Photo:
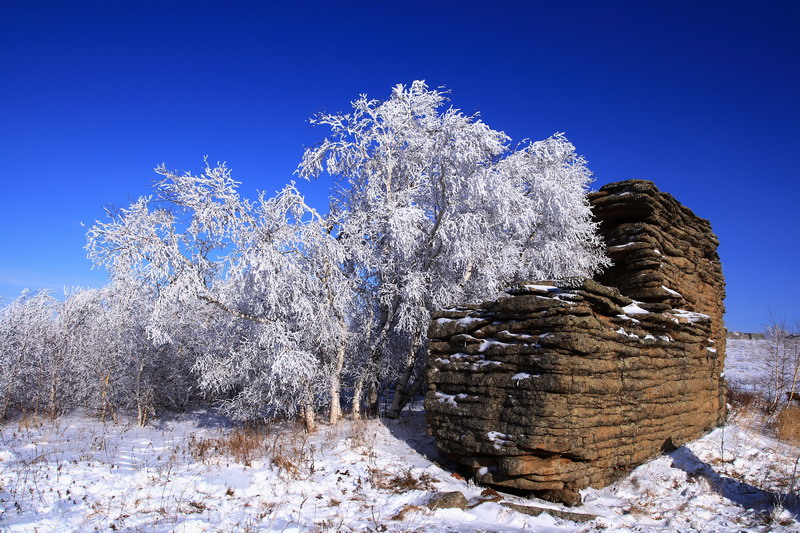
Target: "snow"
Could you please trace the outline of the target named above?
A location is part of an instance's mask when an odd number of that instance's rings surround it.
[[[524,284],[522,288],[529,290],[537,290],[544,291],[553,292],[557,293],[561,291],[561,289],[557,287],[551,285],[533,284]]]
[[[502,335],[509,339],[525,341],[530,340],[535,338],[534,336],[526,334],[512,333],[507,330],[503,330],[498,333],[498,335]]]
[[[598,519],[583,525],[543,514],[532,518],[493,502],[481,502],[481,486],[457,476],[439,456],[425,430],[425,413],[417,404],[397,420],[346,421],[337,426],[324,426],[311,436],[292,424],[275,424],[249,435],[213,412],[199,411],[168,417],[142,429],[124,420],[104,423],[78,413],[52,421],[27,417],[0,424],[0,532],[117,530],[166,532],[225,531],[481,531],[614,532],[709,531],[797,531],[800,502],[789,494],[800,449],[774,439],[738,420],[639,467],[610,487],[582,490],[584,504],[572,511],[597,515]],[[725,372],[731,382],[750,384],[765,371],[756,364],[765,341],[729,340]],[[431,511],[423,507],[432,493],[460,490],[474,507]],[[249,454],[237,456],[219,444],[232,441],[238,433],[254,444]],[[500,491],[505,502],[559,509],[559,505]],[[498,448],[513,437],[495,430],[486,436]],[[466,396],[439,394],[441,400],[452,404]]]
[[[650,312],[644,309],[643,309],[635,302],[622,308],[624,313],[627,315],[638,314],[647,314]]]
[[[628,242],[623,244],[611,246],[607,248],[607,252],[611,252],[631,246],[635,244],[640,244],[637,242]]]
[[[630,337],[631,338],[639,338],[639,336],[633,333],[626,332],[624,328],[621,327],[615,332],[621,335]]]
[[[490,348],[490,347],[494,345],[503,347],[507,346],[511,346],[511,344],[498,341],[495,339],[486,339],[479,345],[478,350],[479,352],[483,352]]]
[[[456,396],[447,394],[438,391],[434,394],[438,401],[452,405],[453,407],[457,407]]]
[[[692,312],[687,310],[673,309],[669,312],[676,317],[683,318],[690,322],[697,322],[706,320],[710,319],[709,315],[704,314],[696,312]]]
[[[677,297],[684,297],[679,292],[662,285],[661,288],[670,294]]]
[[[434,463],[436,452],[424,431],[424,412],[417,409],[398,421],[369,420],[325,427],[312,436],[291,425],[271,427],[248,462],[210,448],[201,459],[197,452],[200,443],[221,439],[233,431],[224,419],[205,413],[190,413],[145,428],[124,424],[103,423],[84,416],[68,416],[54,422],[29,419],[5,423],[0,429],[0,531],[8,532],[113,530],[169,532],[222,531],[502,531],[574,531],[574,524],[557,521],[548,516],[529,517],[492,502],[480,503],[482,487],[456,476]],[[432,492],[460,490],[475,507],[464,511],[456,509],[427,510],[424,506]],[[508,494],[505,500],[523,504],[526,499]]]
[[[484,320],[484,319],[473,317],[465,317],[458,319],[442,317],[437,319],[436,322],[439,324],[443,324],[451,322],[456,322],[458,326],[464,327],[468,327],[472,324],[476,322],[480,322]]]

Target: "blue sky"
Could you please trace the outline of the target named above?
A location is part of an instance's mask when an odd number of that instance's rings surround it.
[[[371,2],[46,2],[6,0],[0,4],[0,177],[0,294],[6,303],[23,289],[104,284],[105,272],[92,270],[83,250],[86,227],[102,216],[105,204],[121,206],[149,192],[157,163],[184,170],[198,170],[206,154],[212,162],[227,161],[248,197],[258,190],[275,191],[290,180],[305,147],[321,140],[326,131],[310,127],[306,119],[317,111],[344,111],[359,93],[385,99],[393,85],[420,79],[452,89],[452,104],[468,112],[480,112],[484,121],[517,140],[542,138],[563,130],[596,175],[595,189],[613,180],[648,178],[710,222],[721,240],[720,252],[727,281],[727,326],[734,330],[761,331],[770,313],[791,321],[799,318],[800,188],[796,159],[800,142],[800,2]],[[325,182],[301,184],[310,201],[323,208],[327,194]]]

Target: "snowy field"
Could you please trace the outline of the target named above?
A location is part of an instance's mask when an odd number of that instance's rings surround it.
[[[800,449],[764,436],[742,419],[640,467],[618,483],[604,489],[583,491],[584,505],[574,509],[513,495],[486,491],[439,464],[430,438],[425,435],[423,411],[405,412],[399,421],[346,422],[334,428],[323,427],[311,437],[293,426],[278,426],[256,433],[232,429],[223,419],[204,412],[173,416],[143,428],[127,423],[105,423],[77,414],[52,422],[25,418],[0,426],[0,531],[181,531],[596,531],[797,531],[800,505],[791,495]],[[754,377],[750,350],[759,348],[758,341],[731,341],[726,373],[731,380],[745,381]],[[530,516],[504,506],[508,503],[596,515],[596,519],[583,523],[548,514]],[[462,491],[469,503],[469,508],[429,510],[425,505],[435,492]]]
[[[758,390],[768,378],[769,371],[764,362],[764,352],[768,349],[766,340],[749,340],[727,339],[725,370],[728,381],[748,390]]]

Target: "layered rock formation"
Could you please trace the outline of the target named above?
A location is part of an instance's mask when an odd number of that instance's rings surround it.
[[[724,286],[716,253],[716,241],[708,224],[648,182],[635,181],[609,185],[590,197],[616,265],[604,274],[603,281],[616,284],[620,290],[586,279],[521,284],[508,290],[508,296],[478,305],[459,307],[434,313],[428,334],[431,340],[426,401],[430,429],[442,454],[472,469],[478,481],[530,491],[569,503],[580,501],[577,491],[588,486],[602,487],[661,451],[691,440],[724,421],[724,388],[722,384],[724,329],[721,321]]]
[[[600,283],[618,288],[621,293],[640,302],[643,308],[653,311],[684,309],[709,315],[712,320],[712,336],[720,353],[724,352],[726,335],[723,321],[725,286],[717,249],[719,243],[708,221],[696,216],[691,210],[677,202],[670,194],[659,191],[651,181],[629,180],[606,185],[588,197],[595,217],[600,224],[600,233],[607,246],[607,252],[614,264],[595,279]]]

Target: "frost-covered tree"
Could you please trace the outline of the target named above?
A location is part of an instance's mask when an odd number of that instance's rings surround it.
[[[83,386],[83,403],[101,417],[114,416],[117,411],[135,411],[139,424],[145,424],[159,409],[182,410],[191,399],[196,388],[191,369],[195,361],[195,352],[187,341],[192,338],[193,322],[186,319],[194,309],[157,309],[157,292],[151,287],[135,280],[120,277],[101,289],[92,289],[94,309],[83,327],[85,340],[76,347],[76,356]],[[164,336],[162,331],[170,331],[170,339]],[[193,318],[200,318],[195,312]]]
[[[126,284],[118,280],[108,286],[97,289],[70,289],[61,300],[47,292],[25,293],[0,311],[0,419],[16,411],[40,412],[55,416],[71,408],[82,407],[104,418],[123,410],[136,412],[139,423],[143,424],[160,408],[178,409],[186,403],[194,388],[190,369],[194,361],[185,348],[185,341],[176,345],[157,341],[146,331],[152,322],[153,298],[141,284]],[[169,326],[177,325],[173,319]]]
[[[796,323],[792,329],[782,320],[771,316],[769,325],[766,327],[765,344],[766,349],[762,351],[758,362],[765,372],[764,391],[769,399],[768,409],[772,411],[779,410],[791,403],[792,399],[796,397],[800,383],[800,328]]]
[[[365,334],[370,336],[370,353],[356,382],[352,413],[358,417],[365,382],[389,378],[397,383],[389,416],[396,416],[408,398],[408,380],[420,370],[426,351],[426,332],[430,310],[490,297],[514,280],[559,278],[596,273],[606,262],[585,194],[592,177],[584,161],[562,134],[511,149],[507,135],[490,128],[476,117],[448,106],[444,91],[430,89],[420,80],[409,86],[397,85],[387,101],[372,100],[363,95],[353,102],[350,114],[318,114],[311,123],[330,127],[331,136],[315,147],[307,149],[297,172],[307,179],[326,172],[334,178],[338,191],[330,204],[340,242],[358,263],[362,291],[372,296],[375,321]]]
[[[46,396],[44,392],[47,374],[46,363],[50,357],[50,345],[53,338],[53,325],[56,301],[46,290],[31,294],[26,291],[0,311],[0,421],[15,410],[42,410],[46,408]]]
[[[179,174],[160,167],[156,170],[164,177],[155,185],[156,198],[142,198],[111,216],[110,222],[97,222],[89,232],[87,248],[93,262],[109,267],[113,277],[133,275],[158,291],[157,310],[182,306],[195,307],[198,300],[205,304],[196,366],[201,388],[221,401],[224,409],[235,418],[244,419],[300,412],[308,428],[313,430],[316,408],[327,403],[333,423],[340,418],[341,383],[350,336],[347,312],[353,295],[349,276],[344,275],[344,249],[332,234],[330,224],[306,204],[293,184],[268,199],[262,192],[255,203],[242,198],[227,166],[207,167],[201,175]],[[167,341],[172,334],[166,327],[161,333]]]

